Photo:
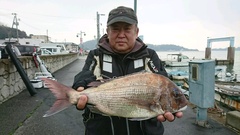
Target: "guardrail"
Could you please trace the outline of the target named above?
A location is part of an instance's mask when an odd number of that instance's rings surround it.
[[[25,85],[21,78],[20,74],[18,73],[16,68],[11,60],[12,59],[0,59],[0,104],[9,99],[17,95],[27,87]],[[78,58],[78,53],[68,53],[70,54],[52,55],[48,55],[40,56],[41,60],[44,61],[45,64],[51,73],[53,73],[67,65],[74,61]],[[20,56],[18,58],[29,79],[33,79],[36,72],[40,72],[40,69],[36,67],[32,56]]]

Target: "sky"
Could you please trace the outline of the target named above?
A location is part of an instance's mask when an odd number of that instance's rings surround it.
[[[137,0],[136,7],[136,12],[138,17],[139,35],[143,35],[143,41],[148,44],[160,45],[161,44],[173,44],[192,49],[206,50],[207,44],[207,38],[235,37],[234,47],[240,47],[240,0]],[[48,35],[53,42],[73,42],[79,44],[80,42],[80,36],[76,36],[83,32],[87,35],[83,35],[83,42],[96,38],[97,32],[97,11],[100,15],[100,34],[103,35],[106,31],[106,25],[108,14],[110,10],[119,6],[127,6],[134,9],[134,0],[53,0],[43,0],[39,1],[35,0],[0,0],[0,24],[7,26],[12,27],[13,20],[14,16],[11,14],[16,12],[19,23],[18,29],[25,31],[27,35],[31,34],[38,35]],[[212,44],[212,48],[225,48],[229,46],[229,41],[223,42],[215,42]]]

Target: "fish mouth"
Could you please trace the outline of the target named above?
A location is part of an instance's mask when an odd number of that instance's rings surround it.
[[[183,111],[187,109],[187,105],[183,107],[178,110],[179,111]]]

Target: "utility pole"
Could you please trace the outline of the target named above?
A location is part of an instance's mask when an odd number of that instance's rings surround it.
[[[134,9],[136,15],[137,13],[137,0],[134,0]]]
[[[21,20],[19,19],[17,19],[17,14],[16,13],[12,13],[12,15],[14,15],[13,23],[12,24],[12,29],[15,24],[16,26],[16,31],[17,37],[17,41],[19,41],[18,37],[19,39],[18,30],[18,25],[20,24],[17,22]]]
[[[77,33],[77,37],[80,36],[80,47],[81,45],[83,49],[82,41],[83,42],[82,36],[84,36],[82,35],[86,36],[86,33],[82,31],[79,32],[81,33]]]
[[[99,14],[97,11],[97,44],[100,38],[100,16],[104,16],[106,14]]]
[[[46,31],[47,33],[47,42],[46,40],[47,44],[49,41],[48,34],[48,30]]]

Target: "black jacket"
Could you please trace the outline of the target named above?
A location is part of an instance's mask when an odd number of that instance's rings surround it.
[[[76,89],[81,86],[87,88],[87,84],[98,79],[105,79],[117,77],[145,70],[148,70],[158,74],[161,74],[167,76],[165,69],[162,65],[162,63],[157,54],[154,50],[150,49],[138,38],[133,49],[130,53],[123,55],[115,53],[110,47],[108,43],[107,35],[104,35],[99,42],[99,48],[91,51],[89,53],[84,66],[81,72],[76,75],[74,79],[73,88]],[[117,135],[127,135],[127,131],[132,135],[159,135],[163,134],[164,130],[162,123],[158,122],[156,118],[151,119],[142,121],[131,121],[124,118],[118,117],[112,117],[104,116],[97,114],[91,113],[87,107],[86,107],[83,115],[86,128],[86,135],[112,135],[112,131]]]

